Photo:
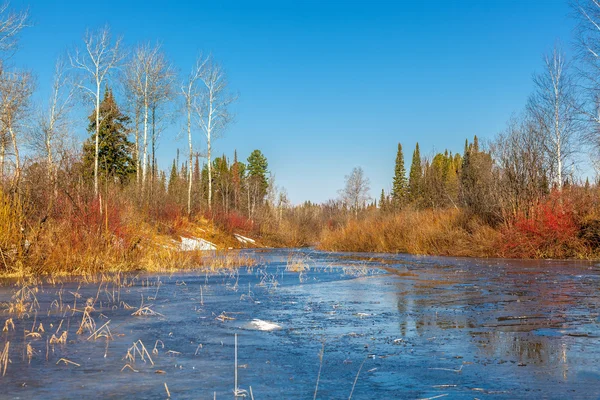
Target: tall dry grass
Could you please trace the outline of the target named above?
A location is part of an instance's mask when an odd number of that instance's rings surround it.
[[[396,214],[384,215],[380,214],[360,220],[352,220],[346,226],[336,229],[328,229],[323,232],[319,248],[334,251],[385,252],[393,252],[426,255],[485,257],[499,255],[495,249],[501,235],[498,231],[480,222],[475,218],[470,218],[462,211],[458,209],[434,210],[417,210],[409,209]]]
[[[256,261],[234,252],[181,251],[178,244],[181,236],[202,238],[218,244],[219,249],[227,249],[239,244],[232,235],[223,232],[211,222],[202,218],[192,221],[178,214],[171,218],[152,219],[144,208],[140,208],[121,193],[116,192],[99,199],[82,197],[59,197],[54,200],[54,208],[46,213],[25,213],[23,204],[18,198],[9,196],[0,191],[0,275],[6,276],[69,275],[87,275],[108,272],[143,270],[156,272],[195,268],[206,269],[232,268],[238,266],[252,266]],[[41,219],[37,216],[41,214],[45,214]]]

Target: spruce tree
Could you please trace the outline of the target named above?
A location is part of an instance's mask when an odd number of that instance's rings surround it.
[[[404,202],[405,202],[407,193],[407,183],[406,172],[404,164],[404,158],[402,149],[402,145],[398,142],[398,147],[395,165],[395,172],[393,180],[392,194],[391,192],[393,206],[397,208],[401,207]]]
[[[248,166],[247,166],[249,178],[257,183],[259,192],[258,193],[258,197],[262,199],[266,195],[268,186],[267,172],[268,164],[267,160],[260,150],[254,150],[248,158]]]
[[[98,157],[99,163],[99,178],[125,183],[136,171],[136,164],[132,156],[133,148],[133,143],[128,140],[128,134],[127,125],[130,119],[121,112],[110,89],[106,88],[100,107],[99,147]],[[83,164],[87,176],[93,177],[94,173],[96,122],[95,110],[89,117],[88,132],[93,134],[84,142],[83,153]]]
[[[387,211],[387,204],[386,197],[384,189],[382,189],[380,198],[379,203],[379,207],[381,211]]]
[[[421,194],[422,173],[421,160],[419,148],[419,144],[417,143],[413,154],[410,172],[409,174],[408,191],[409,198],[411,202],[417,202],[420,200]]]
[[[177,169],[176,162],[174,159],[173,162],[170,174],[168,183],[167,190],[170,195],[172,195],[175,193],[178,182],[178,174]]]

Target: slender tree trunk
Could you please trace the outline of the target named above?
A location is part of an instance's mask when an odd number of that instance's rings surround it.
[[[144,93],[144,126],[143,149],[143,154],[142,177],[142,188],[145,188],[147,174],[148,158],[148,137],[147,139],[148,133],[148,97],[147,93],[148,85],[148,77],[146,73]]]
[[[555,122],[555,129],[556,143],[555,143],[557,163],[557,171],[558,187],[559,191],[562,190],[563,183],[562,170],[561,138],[560,125],[560,111],[559,107],[560,103],[560,99],[558,89],[555,83]]]
[[[206,132],[207,140],[207,151],[208,173],[208,206],[210,212],[212,209],[212,173],[211,150],[211,144],[212,122],[213,108],[213,104],[212,91],[210,94],[209,107],[208,120]]]
[[[136,182],[139,187],[140,181],[140,162],[139,139],[139,121],[140,113],[139,106],[137,103],[135,106],[135,147],[134,152],[136,167]]]
[[[155,179],[156,157],[155,159],[156,143],[155,120],[155,113],[156,109],[154,105],[152,108],[152,147],[151,170],[151,174],[150,191],[152,192],[154,185]]]
[[[101,84],[97,79],[96,92],[96,125],[95,148],[94,171],[94,195],[97,197],[99,193],[98,179],[99,169],[99,142],[100,120],[99,112],[100,106],[100,88]]]
[[[186,104],[187,106],[187,126],[188,136],[189,156],[188,181],[187,206],[188,216],[191,216],[192,189],[193,179],[192,165],[193,161],[193,149],[191,131],[191,96],[188,96]]]
[[[0,188],[2,184],[4,179],[4,172],[5,156],[6,148],[5,141],[3,137],[0,137]]]
[[[207,149],[208,171],[208,205],[209,211],[212,211],[212,177],[211,148],[210,133],[210,129],[208,132]]]
[[[12,127],[13,126],[9,127],[9,132],[13,143],[13,147],[15,156],[15,187],[18,187],[20,180],[21,168],[20,161],[20,157],[18,147],[16,134]]]
[[[252,215],[251,208],[251,199],[250,190],[251,192],[250,184],[248,184],[247,193],[247,200],[248,212],[248,216],[250,219]]]
[[[56,180],[56,176],[55,172],[53,155],[52,150],[51,136],[53,131],[53,123],[51,123],[48,131],[46,135],[46,140],[45,142],[47,154],[47,170],[48,178],[51,187],[55,196],[57,195]]]

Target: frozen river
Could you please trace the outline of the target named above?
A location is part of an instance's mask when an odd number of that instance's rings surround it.
[[[313,399],[347,399],[441,399],[600,398],[600,266],[584,262],[486,260],[380,254],[341,254],[303,250],[247,251],[260,262],[255,267],[214,275],[196,272],[183,272],[170,275],[132,274],[101,282],[45,281],[25,287],[6,280],[0,288],[1,321],[0,351],[5,350],[5,363],[0,356],[1,398],[148,398],[205,399],[234,398],[234,334],[238,339],[238,389],[250,399],[250,386],[255,399]]]

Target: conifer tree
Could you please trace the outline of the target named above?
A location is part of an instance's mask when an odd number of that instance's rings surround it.
[[[260,150],[254,150],[248,158],[248,174],[249,178],[254,180],[258,183],[259,193],[259,197],[264,198],[268,187],[268,183],[267,174],[268,163],[266,158]]]
[[[252,217],[258,205],[261,206],[267,193],[268,186],[267,173],[268,163],[266,158],[260,150],[254,150],[247,159],[248,163],[247,169],[248,171],[247,183],[248,187],[248,214]]]
[[[411,202],[416,202],[420,200],[421,194],[422,169],[421,164],[421,160],[419,148],[419,144],[417,143],[413,154],[410,172],[409,174],[408,191],[409,198]]]
[[[382,189],[380,198],[379,203],[379,207],[381,211],[387,211],[387,204],[386,197],[384,189]]]
[[[401,207],[404,202],[405,202],[407,193],[407,183],[406,172],[404,164],[404,158],[402,149],[402,145],[398,142],[398,147],[396,160],[395,165],[395,172],[393,180],[392,197],[392,202],[394,207],[397,208]]]
[[[178,173],[177,169],[176,162],[174,159],[173,162],[169,178],[167,191],[170,195],[174,195],[177,186],[178,180]]]
[[[127,139],[129,118],[119,110],[111,90],[107,87],[99,109],[100,115],[97,120],[95,111],[89,116],[88,132],[93,134],[84,142],[83,154],[84,168],[87,175],[93,177],[95,168],[95,153],[96,133],[99,132],[98,145],[99,178],[106,180],[114,180],[124,184],[131,175],[135,174],[136,164],[132,156],[133,144]],[[96,120],[100,121],[100,128],[96,129]]]

